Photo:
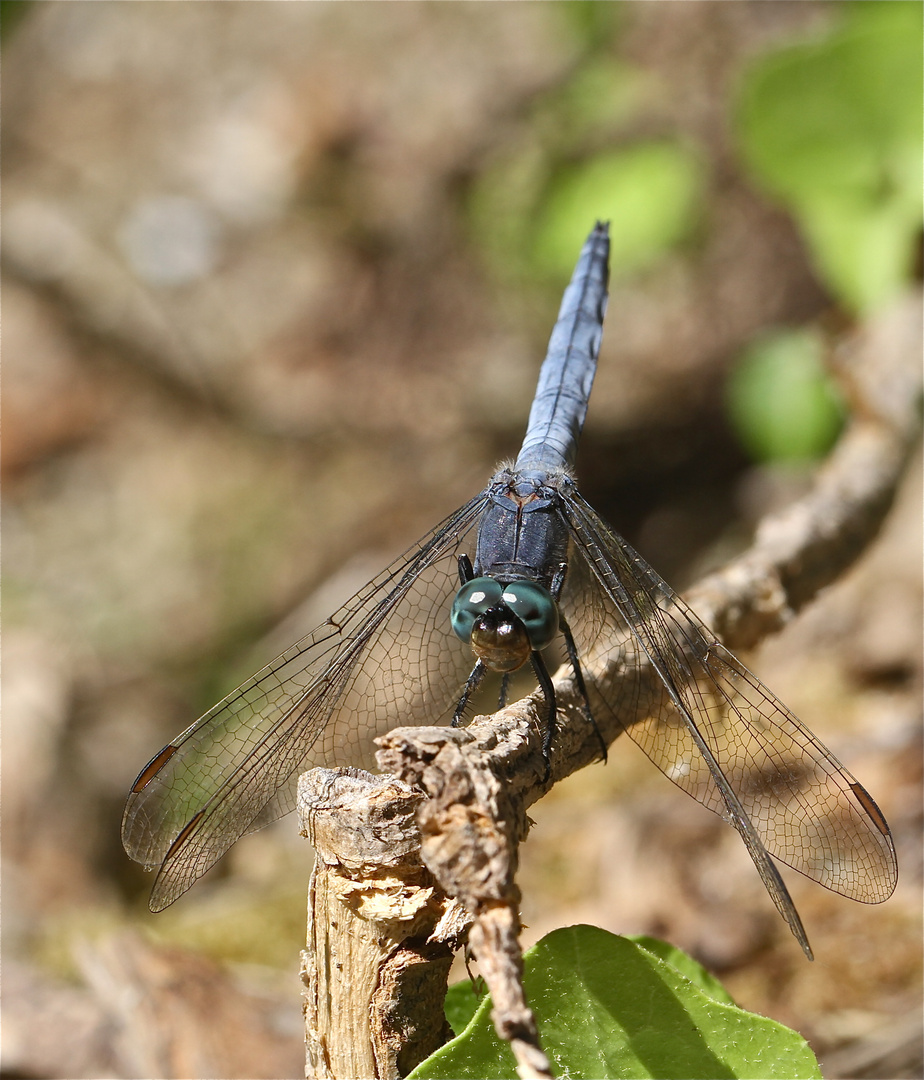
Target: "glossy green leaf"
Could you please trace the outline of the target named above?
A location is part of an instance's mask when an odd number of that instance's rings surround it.
[[[680,949],[662,940],[643,935],[628,935],[627,939],[669,964],[696,986],[717,1001],[732,1005],[736,1004],[718,979]]]
[[[768,1080],[821,1077],[816,1061],[803,1038],[775,1022],[749,1013],[717,997],[713,979],[703,971],[694,982],[683,972],[699,966],[688,958],[679,959],[675,950],[663,945],[670,962],[662,957],[660,944],[635,942],[587,925],[554,931],[526,953],[524,981],[527,997],[537,1017],[542,1045],[550,1057],[555,1075],[579,1078],[761,1078]],[[496,1037],[490,1017],[490,998],[483,999],[467,1028],[410,1074],[416,1078],[515,1078],[512,1051]]]

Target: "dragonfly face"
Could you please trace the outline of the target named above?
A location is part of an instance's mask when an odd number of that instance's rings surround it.
[[[777,908],[810,957],[806,935],[773,857],[838,893],[872,904],[886,899],[896,886],[897,868],[890,831],[874,800],[828,749],[723,646],[664,580],[582,499],[570,470],[592,382],[606,301],[608,232],[599,224],[584,246],[550,341],[521,453],[514,465],[500,469],[482,492],[449,516],[328,619],[205,714],[151,760],[132,787],[123,818],[123,844],[134,860],[160,868],[152,891],[151,910],[161,910],[183,893],[241,837],[293,809],[298,775],[310,767],[358,764],[374,738],[400,723],[458,722],[489,667],[506,675],[530,662],[548,705],[542,744],[548,773],[556,723],[555,690],[540,653],[560,633],[590,722],[606,720],[608,729],[625,731],[674,783],[737,828]],[[472,661],[456,637],[472,644],[477,662]],[[445,620],[447,600],[455,594],[450,621]]]
[[[522,580],[503,585],[494,578],[480,577],[467,582],[457,593],[452,606],[451,623],[454,631],[461,640],[471,644],[475,654],[490,670],[506,673],[515,672],[528,661],[532,652],[540,652],[550,644],[558,631],[559,621],[557,605],[547,590],[533,581]]]

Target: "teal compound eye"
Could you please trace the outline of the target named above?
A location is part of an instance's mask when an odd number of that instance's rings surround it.
[[[475,620],[485,612],[502,602],[503,588],[494,578],[480,577],[468,582],[459,589],[453,601],[451,612],[451,623],[453,631],[463,642],[470,642]]]
[[[542,586],[534,582],[525,580],[517,580],[506,586],[502,594],[502,600],[510,610],[523,624],[528,635],[531,648],[536,651],[541,651],[551,643],[558,631],[559,625],[559,615],[557,605],[548,591]]]

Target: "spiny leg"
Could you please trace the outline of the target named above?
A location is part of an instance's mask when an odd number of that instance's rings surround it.
[[[544,734],[542,751],[546,766],[543,782],[548,781],[551,769],[550,750],[557,725],[557,707],[554,686],[540,653],[534,650],[531,654],[532,666],[548,706],[546,729]]]
[[[499,695],[499,703],[498,708],[502,709],[507,705],[509,686],[510,676],[510,672],[505,672],[502,677]]]
[[[460,724],[465,710],[472,696],[482,681],[488,669],[482,661],[478,658],[467,680],[451,721],[451,726],[457,728]]]
[[[575,643],[570,628],[562,615],[559,616],[559,626],[566,643],[566,648],[575,678],[575,683],[584,703],[584,710],[597,738],[601,748],[603,762],[606,763],[608,756],[608,749],[591,711],[588,695]]]

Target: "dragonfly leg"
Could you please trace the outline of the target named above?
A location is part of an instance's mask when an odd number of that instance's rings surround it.
[[[461,585],[465,585],[474,578],[474,570],[470,559],[467,554],[461,553],[458,557],[458,568]]]
[[[550,751],[551,746],[557,726],[557,706],[555,692],[553,683],[540,653],[534,650],[531,655],[532,666],[548,706],[548,714],[542,749],[546,767],[543,782],[547,781],[551,770]]]
[[[510,672],[505,672],[502,677],[499,698],[499,703],[498,708],[503,709],[507,703],[509,686]]]
[[[467,680],[451,721],[451,727],[459,727],[465,711],[472,696],[482,681],[487,671],[486,665],[478,658]]]
[[[574,674],[576,686],[583,700],[585,713],[595,733],[601,748],[603,762],[606,763],[608,756],[607,746],[593,716],[579,658],[571,630],[563,616],[559,617],[559,626],[565,640],[568,655]]]

